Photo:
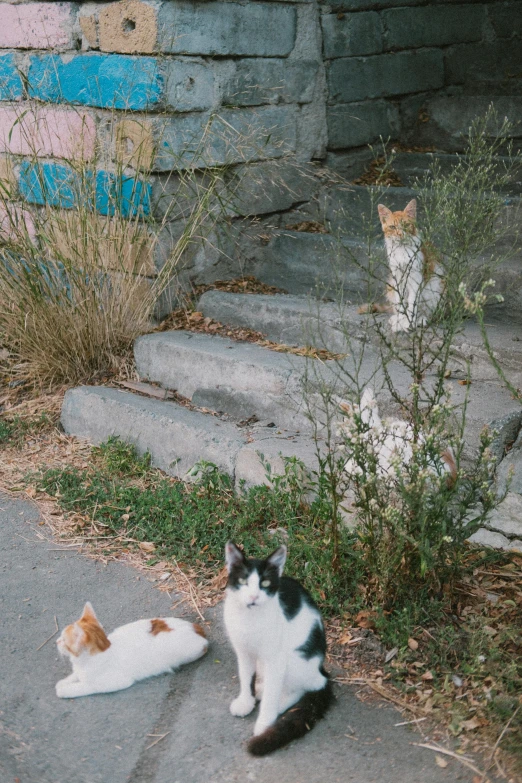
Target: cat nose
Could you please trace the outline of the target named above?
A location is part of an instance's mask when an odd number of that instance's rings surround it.
[[[256,594],[254,595],[250,595],[249,598],[250,602],[254,602],[258,599],[259,595],[260,594]]]

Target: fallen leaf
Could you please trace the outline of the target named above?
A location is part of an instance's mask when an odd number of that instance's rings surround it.
[[[143,551],[147,552],[151,552],[155,551],[156,547],[154,543],[150,542],[140,542],[139,544],[139,548]]]
[[[398,647],[395,647],[389,651],[386,655],[385,659],[385,663],[388,663],[397,655],[398,651]]]
[[[482,724],[480,720],[475,717],[461,723],[462,728],[467,731],[471,731],[475,730],[481,726]]]
[[[358,613],[355,619],[356,625],[359,627],[366,629],[373,629],[375,626],[375,612],[363,610]]]
[[[416,651],[419,647],[419,643],[414,639],[409,637],[408,642],[408,646],[412,651]]]
[[[339,642],[341,645],[345,645],[349,643],[352,639],[352,635],[348,632],[347,632],[340,638]]]
[[[463,386],[471,385],[471,381],[466,379],[462,379],[458,381],[459,384]]]
[[[448,765],[448,761],[441,756],[437,754],[436,753],[435,760],[436,764],[441,768],[446,768]]]
[[[430,681],[434,679],[433,675],[431,671],[426,671],[421,677],[422,680],[425,681]]]

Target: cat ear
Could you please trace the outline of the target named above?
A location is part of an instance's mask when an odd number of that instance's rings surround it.
[[[287,549],[285,545],[282,545],[274,551],[267,559],[267,564],[276,567],[280,576],[282,575],[287,555]]]
[[[385,206],[381,204],[379,204],[377,208],[378,209],[378,213],[382,224],[384,224],[387,218],[388,218],[392,215],[392,211],[388,208]]]
[[[411,220],[416,220],[417,206],[416,199],[412,199],[407,205],[404,210],[404,212]]]
[[[233,542],[229,541],[226,545],[225,550],[225,557],[227,569],[229,573],[233,567],[242,564],[245,560],[244,554]]]
[[[90,602],[86,602],[80,619],[84,619],[93,620],[97,621],[97,618],[91,603]]]

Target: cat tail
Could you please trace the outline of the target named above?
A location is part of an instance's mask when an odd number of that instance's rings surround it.
[[[368,303],[360,306],[357,310],[358,314],[391,313],[394,312],[394,307],[390,304],[372,303]]]
[[[255,756],[263,756],[269,754],[293,741],[307,734],[325,714],[334,701],[333,688],[328,678],[323,688],[318,691],[307,691],[296,704],[278,717],[275,723],[258,736],[252,737],[247,746],[250,753]]]

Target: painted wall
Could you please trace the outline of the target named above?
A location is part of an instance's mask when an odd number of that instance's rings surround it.
[[[329,4],[305,0],[223,0],[119,0],[115,2],[0,2],[0,178],[9,183],[13,197],[34,204],[48,203],[66,209],[74,208],[78,172],[70,160],[92,161],[93,211],[109,215],[117,197],[126,216],[145,215],[162,207],[155,196],[163,189],[168,171],[190,165],[216,111],[219,116],[212,141],[205,149],[206,164],[236,163],[241,180],[237,210],[242,215],[262,215],[284,210],[309,197],[305,180],[283,162],[290,156],[302,162],[320,159],[341,168],[343,158],[381,136],[405,137],[420,119],[425,101],[444,90],[469,90],[471,85],[505,85],[520,69],[522,1],[339,0]],[[124,157],[125,167],[120,172],[114,162]],[[154,172],[145,180],[139,165]],[[5,158],[6,152],[17,156],[14,165]],[[277,164],[279,184],[272,175]],[[202,270],[212,260],[198,262]]]

